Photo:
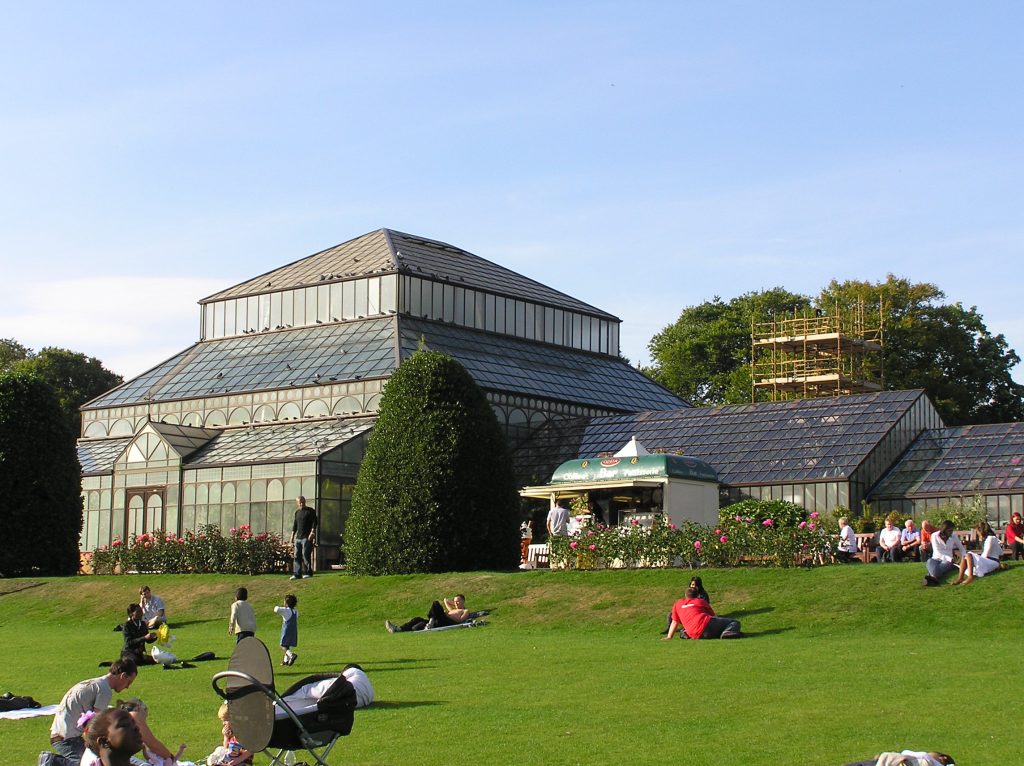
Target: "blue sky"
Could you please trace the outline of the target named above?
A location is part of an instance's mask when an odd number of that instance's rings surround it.
[[[367,231],[388,227],[450,242],[614,313],[623,319],[623,354],[647,363],[646,342],[688,305],[779,285],[813,295],[833,278],[882,279],[889,273],[938,284],[950,300],[978,306],[991,329],[1024,354],[1024,320],[1021,316],[1024,184],[1023,7],[1017,3],[910,2],[418,3],[149,3],[4,3],[0,40],[0,337],[12,336],[33,348],[56,344],[95,355],[120,374],[135,375],[197,340],[200,297]]]

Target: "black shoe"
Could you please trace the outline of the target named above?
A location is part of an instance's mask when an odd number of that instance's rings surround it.
[[[938,580],[934,577],[930,575],[926,575],[924,578],[923,583],[924,586],[929,587],[938,586],[939,584]]]

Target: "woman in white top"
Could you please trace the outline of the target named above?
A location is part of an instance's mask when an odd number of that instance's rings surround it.
[[[979,538],[983,540],[983,545],[981,553],[968,552],[962,559],[959,565],[959,577],[953,584],[969,584],[976,576],[980,577],[999,569],[1002,550],[1001,543],[987,522],[981,521],[976,528]]]

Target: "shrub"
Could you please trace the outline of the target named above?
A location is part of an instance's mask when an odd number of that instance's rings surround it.
[[[92,566],[95,574],[108,574],[138,572],[167,573],[221,573],[253,575],[287,570],[291,556],[291,548],[275,535],[265,533],[253,534],[247,525],[229,531],[226,538],[217,525],[206,525],[197,532],[188,531],[183,537],[159,532],[130,536],[127,541],[116,540],[109,546],[103,546],[92,553]]]
[[[518,505],[517,489],[503,432],[483,392],[459,363],[438,352],[418,351],[405,360],[385,385],[377,420],[360,468],[345,533],[347,567],[353,572],[370,575],[513,568],[519,560]]]
[[[52,388],[42,380],[26,373],[14,372],[0,375],[0,500],[4,506],[0,518],[0,576],[49,575],[71,575],[77,572],[79,564],[79,538],[82,526],[82,509],[80,489],[80,470],[74,439]]]

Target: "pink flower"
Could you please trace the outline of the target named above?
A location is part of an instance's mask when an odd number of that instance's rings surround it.
[[[574,541],[570,543],[570,548],[572,549],[576,549],[578,546],[578,542]]]
[[[769,518],[770,519],[766,519],[762,522],[762,526],[769,527],[773,526],[773,520]]]
[[[698,550],[698,551],[701,549],[702,545],[701,541],[697,539],[694,543],[694,548]]]
[[[241,525],[240,529],[244,530],[248,530],[251,529],[251,526],[246,524],[247,525]]]
[[[818,519],[820,515],[819,512],[815,512],[810,513],[810,517],[813,521],[814,520]]]
[[[592,551],[596,551],[597,547],[596,544],[592,544],[590,545],[589,546],[589,550]]]
[[[715,532],[716,534],[721,535],[722,533],[721,529],[716,529]]]
[[[631,519],[630,522],[631,525],[636,526],[639,522],[635,519]]]
[[[724,544],[727,543],[728,539],[727,536],[723,535],[719,538],[720,540],[720,542]]]
[[[747,523],[751,523],[753,522],[753,518],[751,517],[747,517],[743,520]]]
[[[737,514],[734,518],[736,522],[740,522],[742,521],[742,517],[738,515]]]
[[[111,543],[111,547],[119,547],[122,545],[122,541],[118,539],[116,539]]]
[[[817,526],[813,523],[812,523],[810,524],[809,525],[809,529],[814,530],[816,527]]]
[[[668,527],[672,530],[676,530],[677,528],[677,527],[674,523],[670,523]]]
[[[807,526],[807,522],[803,521],[799,524],[799,528],[802,529],[806,527]]]
[[[148,541],[144,543],[144,547],[147,548],[151,547],[150,541],[149,543]]]
[[[237,532],[236,528],[233,527],[229,529],[229,533],[233,535]]]
[[[587,535],[587,537],[592,537],[594,536],[594,532],[588,530]]]

